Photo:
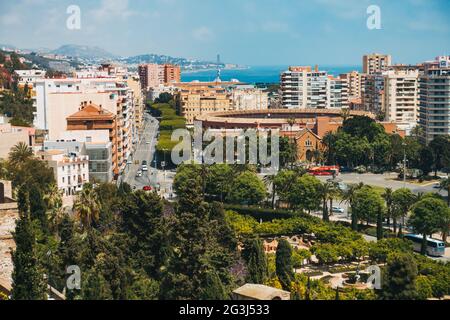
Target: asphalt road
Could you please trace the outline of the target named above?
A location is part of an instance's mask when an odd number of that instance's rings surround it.
[[[132,164],[128,164],[125,170],[123,178],[125,182],[129,184],[134,188],[141,189],[145,186],[155,186],[157,183],[157,173],[155,169],[151,167],[152,161],[154,156],[157,139],[157,135],[159,127],[159,124],[157,120],[146,113],[144,117],[144,130],[132,159],[133,163]],[[143,173],[142,177],[137,177],[136,174],[142,167],[142,162],[146,160],[149,171]]]
[[[175,172],[157,169],[155,163],[155,150],[157,142],[157,137],[159,129],[159,123],[157,119],[146,113],[144,117],[144,128],[143,133],[132,159],[133,163],[127,165],[123,177],[125,182],[131,185],[131,187],[138,190],[142,189],[146,186],[150,186],[158,191],[161,196],[167,199],[170,199],[175,196],[172,190],[172,185],[175,174]],[[138,171],[142,169],[142,162],[147,160],[147,165],[148,171],[143,173],[141,177],[136,176]]]
[[[374,174],[368,173],[369,174],[346,173],[342,173],[337,177],[345,183],[349,184],[354,183],[358,183],[363,182],[364,184],[371,185],[384,188],[389,187],[395,190],[405,187],[412,190],[416,194],[421,192],[425,193],[430,192],[435,192],[439,193],[444,196],[447,196],[447,191],[443,190],[441,191],[437,188],[433,187],[438,183],[432,182],[422,184],[422,185],[400,181],[396,180],[397,176],[397,173]],[[329,179],[329,177],[318,177],[323,181]]]

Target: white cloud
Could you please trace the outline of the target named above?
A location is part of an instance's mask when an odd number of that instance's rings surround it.
[[[214,37],[214,32],[209,28],[205,26],[204,26],[194,29],[192,34],[195,39],[201,41],[208,41],[213,39]]]

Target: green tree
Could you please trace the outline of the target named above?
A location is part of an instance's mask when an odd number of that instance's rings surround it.
[[[20,142],[12,148],[10,153],[9,154],[9,160],[10,164],[14,167],[18,167],[20,166],[28,160],[33,157],[33,152],[31,148],[25,143],[24,142]]]
[[[390,226],[390,219],[392,218],[393,204],[393,189],[391,188],[385,188],[385,190],[382,196],[385,201],[386,207],[386,215],[388,226]]]
[[[358,227],[358,212],[353,212],[353,208],[357,194],[358,191],[364,187],[364,186],[364,183],[356,184],[349,185],[347,189],[343,191],[342,198],[342,202],[347,202],[351,210],[351,226],[352,230],[357,231]]]
[[[329,221],[329,216],[333,213],[332,211],[333,203],[333,199],[338,196],[340,192],[339,191],[338,187],[335,183],[329,182],[325,182],[327,183],[323,183],[319,186],[318,191],[319,195],[322,200],[322,217],[324,221]],[[330,206],[328,209],[328,201],[330,201]]]
[[[433,167],[436,177],[438,171],[446,167],[450,167],[450,140],[448,137],[441,135],[437,135],[429,144],[429,148],[431,149],[433,156]]]
[[[208,270],[205,275],[205,279],[203,284],[200,290],[200,300],[227,300],[228,296],[220,278],[214,270]]]
[[[82,224],[84,230],[89,230],[94,223],[98,222],[100,210],[100,205],[99,200],[93,186],[89,184],[85,184],[82,191],[78,194],[77,198],[74,203],[73,208],[74,211]]]
[[[247,266],[247,276],[246,281],[250,283],[259,284],[264,284],[267,278],[268,273],[266,259],[263,247],[262,241],[259,239],[254,239],[247,242],[244,247],[242,254]]]
[[[130,249],[132,250],[137,269],[142,268],[152,279],[159,279],[160,275],[160,270],[166,263],[169,248],[167,236],[167,224],[163,218],[162,211],[163,207],[159,197],[156,193],[147,193],[142,191],[138,191],[128,196],[127,200],[123,207],[122,222],[122,229],[128,237]]]
[[[431,198],[427,198],[422,200],[415,204],[412,210],[412,214],[409,220],[409,223],[413,228],[415,232],[423,235],[423,239],[421,248],[421,252],[424,256],[426,254],[427,242],[427,236],[439,231],[442,224],[443,219],[449,215],[449,209],[443,201],[437,199]]]
[[[276,175],[265,175],[263,179],[264,182],[267,190],[271,189],[271,200],[270,198],[271,204],[271,208],[274,209],[275,209],[275,200],[277,191],[275,182],[276,180]]]
[[[393,208],[392,212],[394,217],[394,232],[396,232],[396,223],[398,218],[400,218],[401,222],[399,230],[399,235],[402,236],[402,229],[404,224],[404,220],[408,215],[411,208],[416,201],[416,197],[415,196],[410,189],[405,188],[401,188],[393,192],[392,196]]]
[[[417,277],[416,282],[417,299],[422,300],[427,300],[427,299],[432,297],[433,296],[433,292],[432,283],[428,277],[421,275]]]
[[[208,172],[206,178],[206,189],[205,191],[207,195],[211,195],[219,198],[222,203],[227,198],[230,191],[232,185],[233,175],[233,171],[232,167],[226,164],[216,164],[208,167]]]
[[[356,219],[364,220],[369,223],[375,220],[379,214],[383,214],[385,210],[384,202],[380,195],[375,192],[371,187],[366,186],[356,191],[353,201],[352,208],[352,215],[355,215]]]
[[[264,184],[262,180],[255,174],[251,172],[244,172],[239,175],[234,179],[232,189],[229,198],[232,203],[241,204],[253,205],[258,204],[266,197],[266,189]]]
[[[288,201],[291,206],[296,209],[302,209],[310,212],[310,211],[319,209],[321,200],[319,190],[321,183],[318,179],[313,176],[305,174],[297,178],[291,187],[288,197]]]
[[[394,253],[388,257],[386,269],[383,275],[382,297],[387,300],[409,300],[417,298],[416,287],[416,280],[418,273],[417,265],[413,258],[410,254]]]
[[[31,219],[39,221],[41,229],[46,234],[49,230],[47,214],[47,208],[46,204],[44,200],[44,196],[42,192],[39,188],[39,186],[33,185],[29,191],[30,207]]]
[[[441,180],[440,185],[440,189],[442,190],[446,190],[448,192],[447,201],[449,207],[450,205],[450,177]]]
[[[28,193],[21,187],[18,192],[18,196],[19,218],[16,223],[16,227],[14,235],[14,240],[16,244],[16,249],[12,254],[12,259],[14,267],[12,275],[13,282],[11,295],[14,300],[47,300],[47,286],[42,268],[37,258],[36,239],[35,231],[33,227],[30,215],[30,202]]]
[[[294,275],[292,261],[292,249],[289,243],[284,239],[280,239],[278,243],[276,254],[276,273],[279,280],[284,290],[291,291],[291,283],[294,279]]]

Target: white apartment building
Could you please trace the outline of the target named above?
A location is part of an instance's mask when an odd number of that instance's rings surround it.
[[[329,108],[349,108],[349,90],[348,83],[346,79],[336,78],[329,76],[328,80],[329,86]]]
[[[64,196],[71,196],[82,190],[84,184],[89,183],[89,160],[88,156],[80,155],[71,155],[59,150],[53,150],[46,152],[42,152],[39,154],[42,160],[47,162],[49,166],[53,169],[55,179],[59,190],[62,190]]]
[[[325,108],[329,107],[329,88],[327,72],[318,70],[317,67],[313,70],[309,67],[289,67],[289,70],[282,73],[281,78],[282,104],[284,108],[294,109],[299,108]]]
[[[409,69],[401,69],[385,71],[382,74],[384,78],[384,100],[383,104],[385,113],[385,121],[396,122],[400,128],[405,130],[407,134],[410,133],[413,128],[417,126],[418,120],[418,111],[419,107],[418,92],[418,82],[419,72],[417,68],[413,68]]]
[[[268,93],[261,90],[252,85],[238,85],[231,90],[232,108],[235,110],[261,110],[268,109]]]
[[[133,144],[133,135],[136,132],[135,127],[134,103],[133,90],[128,87],[127,81],[114,77],[108,77],[104,78],[77,78],[55,79],[41,79],[36,82],[36,109],[34,122],[35,128],[47,131],[47,139],[52,140],[56,140],[67,128],[66,118],[78,111],[82,102],[89,101],[116,115],[119,146],[120,162],[120,168],[124,168],[126,164],[126,160],[131,156]]]
[[[438,57],[434,63],[425,64],[425,68],[424,72],[419,79],[419,122],[424,131],[424,140],[428,143],[436,137],[440,135],[450,136],[450,56]]]
[[[100,182],[111,182],[114,178],[112,155],[112,144],[109,140],[109,130],[69,130],[62,133],[58,139],[53,141],[44,141],[43,150],[45,152],[57,150],[61,151],[67,154],[87,155],[89,158],[89,176],[91,181]]]
[[[27,84],[30,86],[34,86],[34,85],[37,80],[45,78],[46,72],[47,71],[42,70],[38,70],[32,69],[30,70],[16,70],[14,71],[18,78],[18,82],[19,86],[25,86],[23,85]]]

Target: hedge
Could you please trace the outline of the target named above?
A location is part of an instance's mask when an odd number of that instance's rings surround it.
[[[275,219],[288,219],[296,217],[305,217],[312,218],[302,213],[295,213],[290,211],[284,210],[275,210],[266,208],[262,208],[253,206],[248,206],[229,204],[224,204],[224,209],[234,211],[242,215],[248,215],[252,217],[258,221],[262,220],[264,222],[269,222]]]

